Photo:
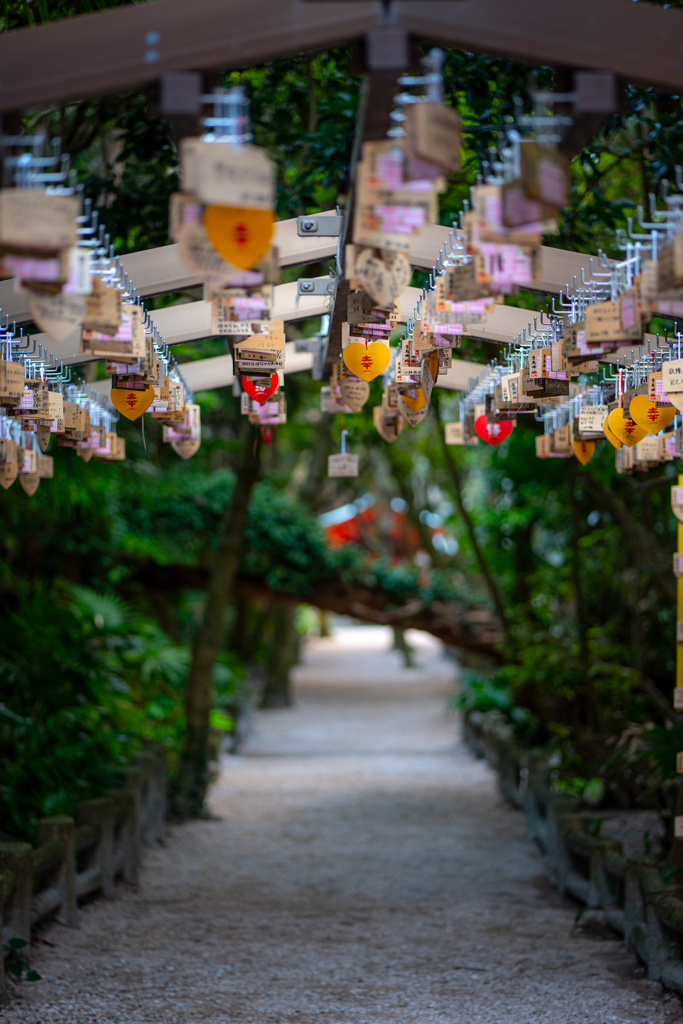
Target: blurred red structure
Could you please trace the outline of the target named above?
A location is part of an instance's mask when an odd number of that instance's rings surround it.
[[[389,555],[392,561],[399,561],[406,558],[413,558],[421,548],[420,538],[417,530],[409,522],[404,512],[393,511],[388,505],[381,504],[369,506],[359,510],[353,505],[344,506],[321,517],[321,521],[328,544],[332,547],[338,548],[350,543],[360,545],[375,554]],[[326,524],[326,520],[332,518],[342,520]]]

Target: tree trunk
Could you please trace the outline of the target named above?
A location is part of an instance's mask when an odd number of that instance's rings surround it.
[[[479,568],[492,600],[506,636],[509,636],[509,625],[501,593],[485,558],[477,537],[473,521],[464,505],[460,472],[452,453],[446,444],[444,429],[437,398],[432,403],[436,418],[446,466],[450,475],[459,512],[465,524],[471,545],[479,566]]]
[[[310,450],[310,459],[306,477],[299,491],[299,501],[310,508],[312,512],[317,512],[319,508],[321,495],[327,474],[328,457],[332,452],[333,440],[332,436],[333,416],[328,413],[322,413],[316,424],[313,439]]]
[[[178,809],[183,817],[197,816],[202,810],[208,782],[208,765],[207,746],[209,731],[209,718],[212,705],[212,681],[214,665],[223,641],[226,611],[233,598],[235,577],[241,556],[251,491],[258,478],[261,446],[258,432],[248,425],[232,497],[224,512],[218,548],[215,554],[204,609],[203,619],[196,630],[185,698],[186,720],[185,748],[182,756],[179,776]]]
[[[408,643],[403,629],[397,626],[393,626],[394,641],[392,649],[400,652],[403,658],[405,668],[414,668],[415,664],[413,658],[413,650]]]
[[[409,475],[412,462],[412,455],[398,450],[392,445],[386,445],[383,451],[395,481],[398,486],[401,497],[407,505],[407,519],[417,531],[422,545],[429,557],[432,564],[435,568],[446,569],[453,565],[453,559],[435,549],[432,536],[426,523],[422,522],[418,511],[414,490]]]
[[[298,647],[298,635],[295,625],[297,606],[293,604],[276,603],[273,607],[270,617],[270,641],[266,667],[266,680],[261,702],[262,708],[280,708],[292,706],[294,702],[291,687],[291,669],[297,663]]]

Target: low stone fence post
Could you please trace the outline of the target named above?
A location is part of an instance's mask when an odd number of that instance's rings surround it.
[[[662,877],[656,860],[652,856],[624,857],[621,841],[607,836],[593,835],[589,828],[595,812],[589,816],[580,812],[580,799],[552,791],[549,767],[515,745],[510,728],[498,712],[465,712],[464,738],[478,756],[483,756],[499,772],[502,795],[525,812],[530,835],[552,860],[559,891],[569,893],[588,906],[602,912],[608,924],[623,935],[626,947],[634,952],[647,967],[650,978],[683,995],[683,887]]]

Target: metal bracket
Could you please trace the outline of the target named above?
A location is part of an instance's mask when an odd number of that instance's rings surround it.
[[[315,216],[301,216],[297,218],[297,235],[302,236],[335,237],[341,236],[343,219],[342,215]]]
[[[302,278],[298,279],[297,297],[302,296],[311,296],[334,295],[336,291],[337,279],[331,277],[329,278],[316,278],[310,279]]]

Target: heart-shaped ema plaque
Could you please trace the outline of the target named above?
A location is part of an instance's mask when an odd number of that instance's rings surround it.
[[[427,400],[422,387],[417,387],[415,398],[408,393],[403,393],[401,396],[403,400],[409,408],[415,412],[420,411],[427,401]]]
[[[379,306],[384,308],[389,306],[392,301],[392,281],[388,265],[370,249],[365,249],[357,256],[354,272],[362,287]]]
[[[391,354],[389,346],[382,342],[361,343],[357,342],[350,342],[343,350],[344,361],[349,370],[356,376],[363,380],[368,382],[381,374],[389,364]]]
[[[485,415],[481,415],[474,421],[474,429],[478,436],[487,443],[496,446],[508,437],[514,426],[514,420],[503,420],[493,423],[489,423]]]
[[[417,387],[415,398],[411,394],[405,393],[399,394],[397,405],[398,411],[401,417],[412,427],[417,426],[424,418],[427,414],[429,408],[429,404],[426,399],[422,387]]]
[[[260,429],[261,438],[266,446],[269,446],[272,441],[274,434],[274,428],[270,426],[261,426]]]
[[[595,450],[595,441],[590,441],[582,440],[575,438],[572,441],[572,445],[574,453],[581,464],[586,465],[591,459]]]
[[[622,443],[613,433],[609,426],[609,414],[604,418],[603,427],[603,431],[607,439],[617,451],[623,447]]]
[[[658,407],[647,395],[637,395],[630,401],[629,412],[631,418],[639,426],[652,434],[656,434],[671,422],[676,414],[676,407]]]
[[[369,396],[370,392],[369,384],[364,380],[353,378],[347,378],[340,381],[340,389],[342,398],[345,405],[353,412],[357,412],[361,410],[365,404]]]
[[[403,289],[409,285],[412,275],[412,269],[409,261],[405,253],[389,252],[384,251],[383,254],[384,261],[389,268],[390,282],[390,289],[392,297],[392,302],[398,299]]]
[[[611,431],[616,438],[628,447],[632,447],[644,438],[647,434],[647,430],[639,425],[627,414],[625,414],[623,409],[616,408],[608,415],[608,424]]]
[[[274,394],[278,387],[279,381],[278,373],[273,373],[270,378],[254,378],[242,377],[242,387],[246,394],[259,404],[263,404]]]
[[[251,269],[269,250],[274,231],[274,213],[269,209],[249,209],[227,206],[213,205],[206,208],[204,215],[204,223],[209,241],[220,255],[231,264],[243,270]]]
[[[129,389],[112,387],[110,396],[113,405],[122,415],[131,420],[136,420],[147,410],[154,400],[154,387],[150,385],[142,389]]]

